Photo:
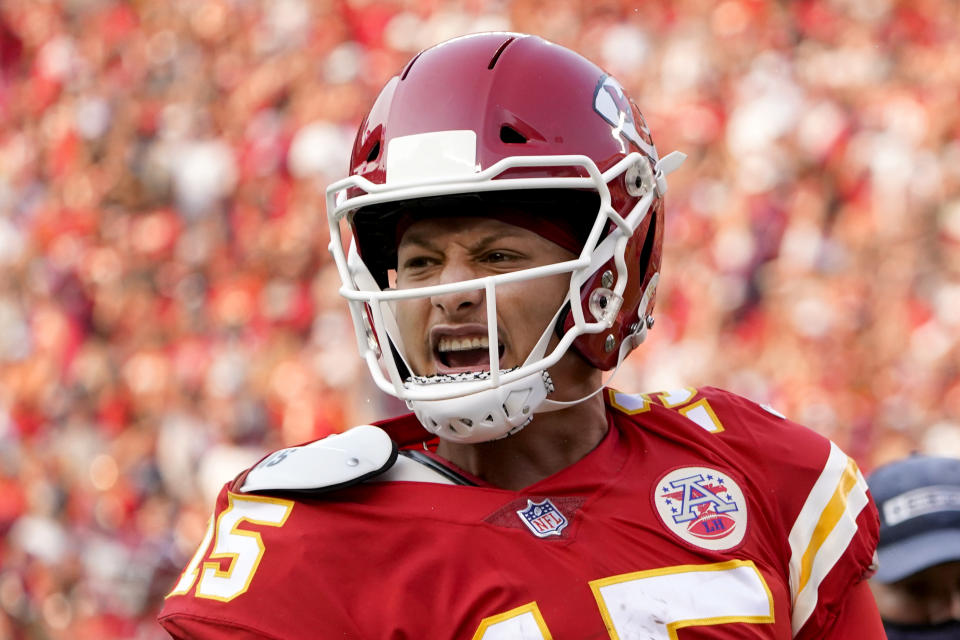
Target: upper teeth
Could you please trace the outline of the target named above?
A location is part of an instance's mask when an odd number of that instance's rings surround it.
[[[463,351],[477,349],[488,349],[490,344],[487,336],[478,336],[468,337],[470,336],[458,337],[447,336],[440,338],[438,345],[438,351],[442,352],[459,351]]]

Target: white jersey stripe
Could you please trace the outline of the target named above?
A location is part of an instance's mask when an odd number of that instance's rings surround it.
[[[839,483],[825,508],[822,512],[808,544],[801,557],[799,569],[799,577],[795,586],[797,593],[802,593],[807,586],[813,569],[813,565],[819,551],[838,524],[842,521],[848,506],[848,496],[857,484],[857,471],[855,463],[848,459]]]
[[[848,495],[846,506],[841,518],[822,545],[814,560],[809,580],[797,596],[792,615],[792,632],[795,636],[816,608],[819,586],[845,551],[859,528],[856,522],[857,516],[868,503],[866,482],[854,465],[857,481]]]
[[[821,475],[814,485],[790,532],[789,541],[791,549],[790,571],[790,586],[793,603],[792,625],[795,634],[802,627],[816,606],[820,584],[843,553],[857,529],[856,517],[868,502],[866,484],[855,463],[831,442],[830,453]]]
[[[788,539],[791,551],[789,571],[791,595],[794,602],[799,589],[800,563],[812,537],[816,526],[824,509],[835,492],[847,463],[847,457],[837,446],[831,443],[830,452],[823,470],[811,490],[790,532]]]

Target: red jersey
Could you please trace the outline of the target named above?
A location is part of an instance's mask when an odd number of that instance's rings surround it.
[[[634,396],[607,389],[608,433],[598,446],[577,463],[523,490],[440,482],[373,479],[323,495],[243,494],[232,482],[219,495],[210,532],[168,599],[159,621],[176,638],[512,639],[775,639],[824,637],[850,588],[870,573],[878,534],[877,512],[855,463],[825,438],[743,398],[708,387]],[[404,448],[423,451],[422,443],[403,435],[415,430],[415,418],[406,415],[380,424]]]

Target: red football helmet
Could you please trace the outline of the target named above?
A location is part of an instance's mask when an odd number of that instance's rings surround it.
[[[329,186],[327,194],[332,249],[344,285],[341,291],[350,304],[361,351],[381,389],[407,401],[427,428],[448,439],[467,442],[490,440],[521,428],[537,411],[550,410],[550,382],[545,373],[571,346],[598,369],[610,370],[642,341],[649,326],[661,256],[665,175],[678,166],[684,155],[675,152],[660,160],[640,111],[614,79],[581,55],[537,37],[511,33],[486,33],[457,38],[421,52],[385,86],[359,130],[351,153],[350,176]],[[437,289],[389,290],[386,271],[395,267],[397,214],[438,198],[466,198],[482,207],[508,204],[540,217],[544,236],[557,242],[550,229],[573,229],[580,257],[561,266],[571,277],[570,294],[535,350],[521,368],[499,371],[495,326],[489,326],[490,370],[457,379],[429,380],[409,375],[390,301],[438,293]],[[462,289],[485,289],[489,300],[497,283],[486,279],[461,283]],[[354,232],[349,252],[344,252],[339,223],[345,216]],[[545,276],[540,269],[529,269],[503,282]],[[559,345],[549,354],[543,353],[551,333],[560,335]]]

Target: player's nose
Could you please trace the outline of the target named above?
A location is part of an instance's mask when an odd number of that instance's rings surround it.
[[[482,307],[485,295],[483,288],[468,288],[431,296],[430,303],[448,316],[460,314]],[[473,279],[479,276],[466,260],[449,260],[443,267],[437,284],[453,284]]]

